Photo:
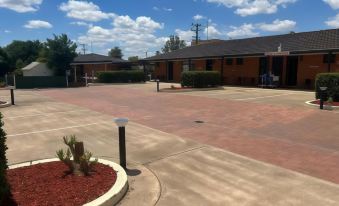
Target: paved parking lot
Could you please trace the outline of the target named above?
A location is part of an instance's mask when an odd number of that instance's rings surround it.
[[[16,90],[16,106],[0,109],[4,115],[5,127],[8,134],[8,158],[11,164],[31,160],[54,157],[56,150],[63,146],[61,139],[64,135],[75,134],[85,142],[85,146],[97,156],[107,159],[118,161],[118,139],[116,129],[112,121],[113,117],[128,117],[131,121],[127,128],[127,143],[130,190],[121,205],[283,205],[338,205],[338,179],[339,165],[337,132],[338,114],[334,112],[320,111],[313,107],[307,106],[303,102],[313,97],[312,93],[296,91],[244,89],[231,87],[221,91],[191,92],[174,94],[170,93],[155,93],[155,84],[135,84],[66,89],[30,90]],[[9,100],[9,92],[0,91],[0,99]],[[284,100],[277,103],[273,99],[280,97]],[[205,121],[199,124],[194,120]]]

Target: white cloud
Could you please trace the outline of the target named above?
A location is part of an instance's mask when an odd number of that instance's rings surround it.
[[[186,30],[176,29],[175,32],[177,36],[179,36],[180,39],[185,41],[188,44],[190,44],[191,40],[192,42],[192,37],[196,35],[195,34],[194,32],[190,30]]]
[[[217,26],[213,24],[209,26],[208,29],[208,37],[209,39],[214,38],[220,38],[223,34],[224,33],[220,31],[215,27]],[[204,29],[204,34],[207,35],[207,28]]]
[[[324,2],[328,4],[334,9],[339,9],[339,0],[323,0]]]
[[[287,20],[282,20],[276,19],[278,20],[272,21],[274,22],[269,24],[265,23],[259,24],[259,28],[264,31],[275,32],[282,32],[291,31],[295,28],[296,24],[296,22],[295,21]]]
[[[70,0],[66,3],[62,3],[59,8],[62,11],[66,12],[67,17],[78,19],[85,21],[89,21],[96,22],[105,19],[107,19],[115,17],[115,13],[106,13],[102,11],[101,11],[100,7],[95,4],[92,2],[82,1]]]
[[[11,31],[9,30],[4,30],[4,33],[11,33]]]
[[[140,16],[135,19],[133,19],[128,16],[116,16],[113,21],[113,28],[105,28],[98,26],[94,26],[89,28],[86,35],[83,35],[78,38],[78,42],[81,43],[89,44],[92,42],[94,46],[95,46],[102,51],[106,51],[106,49],[112,47],[116,46],[120,46],[126,56],[132,56],[137,55],[141,56],[145,54],[146,51],[155,51],[160,49],[164,44],[168,38],[164,37],[159,37],[155,36],[155,32],[164,28],[164,25],[153,20],[149,17]]]
[[[53,27],[50,23],[46,21],[36,20],[31,20],[27,22],[24,26],[25,28],[32,29],[37,29],[44,28],[48,29]]]
[[[232,31],[228,32],[227,31],[227,36],[231,38],[241,38],[257,36],[259,35],[259,33],[254,31],[255,29],[255,27],[251,24],[244,24],[238,27],[232,26],[231,27]]]
[[[44,0],[0,0],[0,7],[9,9],[20,13],[29,12],[34,12],[38,10],[40,5],[43,1]]]
[[[241,16],[246,16],[260,14],[269,14],[276,13],[278,9],[279,6],[284,7],[288,6],[287,5],[287,4],[296,2],[298,0],[207,0],[207,2],[221,4],[219,5],[223,5],[228,8],[236,8],[236,9],[235,13]]]
[[[198,14],[194,16],[193,19],[197,21],[199,20],[206,19],[206,17]]]
[[[156,11],[161,11],[162,10],[168,12],[170,12],[174,10],[171,8],[167,8],[165,7],[161,9],[159,7],[155,6],[152,8],[152,9]]]
[[[335,28],[339,28],[339,15],[338,13],[335,17],[331,18],[327,21],[325,23],[329,26]]]
[[[83,26],[87,27],[91,27],[94,25],[86,22],[80,21],[75,21],[77,22],[73,22],[69,23],[72,25]]]

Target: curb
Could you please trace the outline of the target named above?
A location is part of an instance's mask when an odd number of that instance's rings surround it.
[[[311,100],[309,101],[304,102],[308,105],[319,107],[319,105],[317,104],[311,103],[316,100]],[[333,108],[339,108],[339,106],[330,106]],[[324,106],[326,106],[325,103]]]
[[[222,90],[226,90],[222,87],[217,87],[215,88],[204,88],[198,89],[200,88],[184,89],[176,89],[166,88],[160,89],[160,92],[173,93],[180,93],[187,92],[202,91],[207,91]]]
[[[84,206],[110,206],[115,205],[123,198],[126,193],[128,189],[128,182],[127,175],[124,169],[119,165],[113,162],[107,160],[99,159],[98,158],[98,162],[107,165],[111,167],[115,170],[117,174],[117,178],[115,183],[110,190],[103,195],[96,199],[90,202],[83,205]],[[13,169],[27,166],[34,165],[42,163],[46,163],[50,162],[61,161],[57,158],[53,158],[51,159],[46,159],[28,162],[17,164],[11,165],[10,164],[9,169]]]
[[[10,107],[11,105],[11,103],[9,102],[5,102],[4,104],[0,104],[0,108]]]

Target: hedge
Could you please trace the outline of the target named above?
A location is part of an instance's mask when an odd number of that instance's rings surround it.
[[[316,76],[315,90],[316,88],[316,98],[319,99],[320,99],[321,95],[320,87],[325,86],[327,87],[327,90],[325,91],[325,95],[324,97],[326,101],[327,101],[329,97],[333,97],[333,101],[339,102],[339,73],[321,73]]]
[[[145,76],[143,71],[137,70],[131,70],[129,71],[116,71],[102,72],[98,72],[96,75],[98,79],[98,82],[103,83],[120,83],[137,82],[141,82],[145,81]]]
[[[4,125],[2,121],[2,115],[0,112],[0,206],[1,204],[7,194],[9,194],[9,186],[6,179],[6,171],[8,167],[7,165],[6,152],[7,148],[6,143],[6,134],[2,127]]]
[[[214,87],[220,85],[220,73],[216,71],[185,71],[187,72],[182,72],[181,77],[181,85],[184,87],[205,88],[210,87]]]

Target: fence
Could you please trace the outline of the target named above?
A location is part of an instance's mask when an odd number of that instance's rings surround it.
[[[60,88],[67,87],[66,78],[63,76],[28,76],[26,77],[17,77],[15,78],[16,88],[19,89],[23,89],[42,88]],[[7,81],[8,81],[8,85],[14,85],[13,77],[8,76]]]

